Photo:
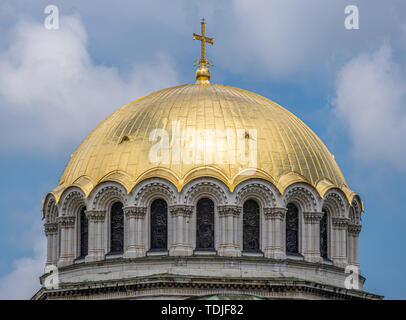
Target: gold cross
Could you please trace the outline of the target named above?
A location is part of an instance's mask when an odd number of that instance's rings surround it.
[[[202,19],[201,24],[201,31],[202,35],[199,35],[195,33],[193,33],[193,40],[200,40],[201,42],[201,57],[197,62],[197,64],[201,67],[208,67],[209,62],[205,57],[205,44],[206,42],[212,45],[213,45],[213,38],[210,38],[206,37],[205,28],[205,26],[206,24],[204,19]]]

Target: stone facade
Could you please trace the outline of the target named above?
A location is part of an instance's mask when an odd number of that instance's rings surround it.
[[[121,184],[113,182],[102,182],[86,197],[82,190],[75,187],[66,190],[57,204],[51,194],[46,199],[44,210],[48,248],[47,265],[58,265],[59,289],[42,288],[34,297],[35,299],[52,298],[83,298],[87,289],[92,288],[92,293],[86,293],[86,298],[188,298],[206,294],[231,292],[254,295],[267,298],[278,297],[307,298],[381,298],[361,291],[364,278],[360,277],[359,291],[345,289],[346,266],[350,264],[359,268],[358,257],[358,238],[361,227],[361,203],[357,196],[350,205],[340,189],[331,188],[322,196],[312,187],[304,183],[296,183],[288,186],[282,195],[270,182],[259,179],[246,180],[238,185],[232,193],[222,182],[212,178],[200,178],[192,181],[179,192],[170,182],[156,177],[140,182],[129,194]],[[196,252],[196,204],[202,198],[210,198],[214,203],[214,236],[215,250],[208,252]],[[150,206],[155,199],[164,199],[168,206],[168,249],[156,252],[150,251]],[[260,206],[260,222],[259,253],[248,253],[243,251],[243,203],[248,200],[255,200]],[[110,223],[109,211],[113,203],[118,201],[123,204],[124,218],[124,249],[122,254],[109,255]],[[293,256],[286,253],[286,210],[288,202],[295,204],[299,210],[299,253]],[[79,259],[79,214],[85,206],[88,222],[88,255],[83,259]],[[328,259],[320,257],[320,220],[324,211],[328,216]],[[110,293],[108,289],[114,284],[123,288],[141,285],[145,286],[128,295]],[[178,290],[170,286],[171,281],[178,283]],[[204,285],[212,286],[209,291]]]

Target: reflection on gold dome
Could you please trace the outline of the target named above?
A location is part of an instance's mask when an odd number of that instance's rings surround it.
[[[63,173],[57,188],[52,192],[58,201],[63,191],[73,185],[80,187],[87,196],[98,183],[105,181],[115,181],[123,185],[129,193],[137,183],[150,177],[160,177],[170,181],[180,190],[190,181],[196,178],[207,176],[219,179],[232,191],[240,181],[253,178],[261,178],[272,182],[281,193],[291,184],[297,182],[305,182],[315,187],[322,197],[329,188],[337,187],[344,191],[350,203],[355,193],[348,189],[344,178],[333,156],[313,131],[294,115],[274,102],[257,94],[233,87],[213,84],[188,84],[160,90],[138,99],[124,106],[115,112],[92,131],[73,154]],[[172,160],[179,159],[179,153],[185,152],[186,142],[182,140],[175,154],[172,146],[168,148],[169,161],[151,162],[150,155],[151,149],[156,143],[149,137],[154,129],[163,129],[168,131],[170,140],[174,122],[179,124],[182,130],[192,129],[199,131],[225,132],[237,134],[238,130],[255,130],[257,152],[256,169],[248,174],[244,170],[245,166],[237,161],[220,163],[195,161],[191,163]],[[224,136],[224,146],[231,146],[215,152],[224,152],[224,159],[235,158],[236,150]],[[203,145],[209,146],[211,141],[203,141]]]

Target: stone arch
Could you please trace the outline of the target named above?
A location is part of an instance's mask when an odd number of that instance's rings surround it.
[[[241,183],[234,189],[236,204],[242,206],[244,202],[250,199],[257,201],[263,208],[268,207],[277,207],[277,198],[276,196],[277,192],[275,187],[268,182],[258,179],[251,180],[247,180]]]
[[[128,196],[125,188],[120,184],[116,182],[103,182],[96,187],[92,192],[90,196],[88,201],[90,209],[88,210],[107,210],[115,202],[121,202],[125,206],[128,201]]]
[[[67,189],[66,189],[62,195],[60,203],[60,216],[76,216],[81,207],[85,206],[85,195],[83,191],[79,188],[77,187],[71,187]]]
[[[349,211],[349,215],[350,223],[353,224],[360,224],[361,222],[361,213],[362,209],[361,203],[359,197],[355,196],[353,200]]]
[[[323,201],[323,210],[324,208],[328,212],[331,217],[347,217],[348,207],[347,201],[345,196],[339,189],[333,188],[328,191],[325,195]]]
[[[131,202],[133,202],[134,206],[143,207],[147,207],[156,199],[161,198],[165,200],[168,205],[173,205],[177,203],[177,199],[178,193],[176,188],[173,184],[166,180],[157,178],[155,179],[149,179],[144,181],[137,185],[131,193],[134,196],[131,196]]]
[[[195,205],[200,198],[206,197],[212,199],[216,205],[223,205],[228,204],[230,198],[228,194],[227,187],[223,183],[216,179],[208,178],[210,179],[199,178],[188,183],[182,191],[182,198],[183,204],[191,205]]]
[[[283,197],[285,207],[286,205],[291,202],[295,204],[303,212],[313,212],[321,210],[321,203],[316,191],[310,186],[304,183],[297,183],[288,187],[285,191]]]
[[[44,216],[46,223],[55,223],[58,216],[58,208],[56,204],[56,200],[54,196],[51,194],[50,194],[46,197],[44,207]]]

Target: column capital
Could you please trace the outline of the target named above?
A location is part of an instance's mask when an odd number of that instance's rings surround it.
[[[357,236],[358,236],[361,230],[361,225],[357,224],[348,224],[348,230],[349,234],[351,234]]]
[[[303,215],[305,223],[309,223],[309,224],[313,223],[317,223],[320,221],[324,214],[323,212],[303,212]]]
[[[104,210],[86,210],[85,213],[88,220],[94,222],[103,222],[105,218],[106,214],[106,211]]]
[[[238,216],[240,215],[242,211],[242,207],[237,205],[222,205],[217,207],[219,215],[222,216]]]
[[[191,215],[193,211],[193,206],[187,205],[173,205],[169,206],[169,212],[174,216],[184,216],[186,217]]]
[[[124,216],[127,218],[144,218],[146,214],[147,210],[147,208],[145,207],[125,207],[123,208]]]
[[[348,218],[340,217],[333,217],[332,219],[332,223],[333,227],[337,228],[338,229],[346,229],[348,225],[349,221],[349,219]]]
[[[264,215],[266,220],[271,219],[278,219],[282,220],[286,217],[285,216],[287,209],[282,207],[267,207],[265,208],[264,209]]]
[[[57,234],[58,230],[58,223],[54,222],[55,223],[46,223],[44,224],[44,228],[46,236],[54,234]]]
[[[75,224],[75,216],[60,216],[62,217],[57,217],[57,223],[60,224],[61,227],[66,228],[73,228]]]

